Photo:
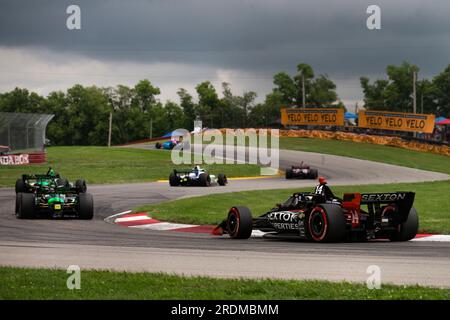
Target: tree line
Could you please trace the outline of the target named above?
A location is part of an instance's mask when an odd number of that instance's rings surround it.
[[[346,108],[336,93],[336,84],[325,74],[316,76],[311,65],[302,63],[297,66],[296,74],[292,75],[286,72],[280,72],[274,75],[273,80],[274,88],[266,96],[263,102],[256,103],[256,93],[250,90],[240,95],[233,94],[229,83],[222,83],[221,96],[210,81],[201,82],[195,88],[195,97],[181,87],[178,92],[179,102],[169,100],[163,103],[159,100],[160,90],[147,79],[139,81],[134,87],[121,85],[103,88],[91,86],[74,85],[65,92],[59,91],[52,92],[45,97],[23,88],[18,88],[0,95],[0,112],[50,113],[56,115],[47,128],[47,137],[53,145],[106,145],[109,127],[109,114],[113,113],[112,130],[112,144],[118,144],[153,137],[157,137],[177,128],[193,129],[193,120],[201,119],[204,127],[217,128],[271,127],[279,125],[280,107],[301,107],[305,101],[306,107],[324,107],[331,106]],[[378,79],[371,83],[367,77],[360,77],[361,86],[364,94],[364,108],[369,109],[412,112],[413,72],[419,73],[419,67],[406,62],[399,66],[387,66],[387,79]],[[417,80],[417,112],[431,113],[441,116],[450,117],[450,64],[443,72],[431,79]]]

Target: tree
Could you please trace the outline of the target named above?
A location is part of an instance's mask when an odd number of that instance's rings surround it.
[[[153,86],[149,80],[145,79],[140,81],[135,85],[134,90],[134,102],[140,107],[141,111],[151,114],[152,108],[155,104],[156,100],[155,96],[160,94],[160,89]]]
[[[185,116],[184,116],[182,108],[177,104],[176,103],[169,100],[165,103],[164,107],[164,111],[165,123],[168,129],[171,130],[182,128],[185,122]]]
[[[196,89],[198,96],[197,114],[199,115],[201,119],[204,123],[204,126],[208,126],[213,127],[215,123],[216,125],[220,124],[220,114],[218,114],[217,109],[219,105],[219,101],[217,93],[214,87],[210,81],[204,81],[196,86]]]
[[[286,106],[290,106],[296,102],[296,98],[298,95],[298,87],[292,78],[285,72],[280,72],[276,74],[275,73],[273,82],[276,87],[273,90],[273,92],[279,94],[279,97],[281,97],[281,103]]]
[[[330,105],[336,102],[338,98],[336,91],[336,86],[333,81],[329,79],[327,75],[320,75],[315,79],[313,68],[310,65],[301,63],[297,66],[297,73],[293,78],[285,72],[280,72],[274,75],[274,86],[273,93],[277,93],[277,98],[281,98],[279,101],[281,105],[286,107],[294,105],[298,106],[298,107],[303,105],[303,83],[304,81],[305,93],[305,104],[316,107],[322,107]]]
[[[332,81],[325,75],[320,75],[319,77],[312,81],[311,86],[310,92],[308,95],[308,103],[318,107],[325,107],[329,106],[337,101],[338,97],[336,91],[336,86],[333,81]]]
[[[444,71],[436,76],[434,78],[432,82],[433,86],[433,94],[436,104],[436,115],[442,116],[450,118],[450,65],[448,65]]]
[[[195,111],[196,107],[194,101],[193,103],[193,98],[187,91],[181,87],[177,93],[180,98],[180,105],[183,110],[184,116],[185,117],[184,128],[190,131],[193,130],[193,123],[196,118],[196,113]]]
[[[413,112],[412,102],[413,84],[413,76],[414,72],[418,75],[419,69],[417,66],[409,64],[408,62],[403,62],[400,66],[396,66],[392,65],[387,66],[387,73],[389,80],[389,84],[386,89],[386,103],[390,110],[396,111],[407,112]]]
[[[388,106],[386,104],[386,89],[390,81],[384,80],[377,80],[372,84],[370,84],[370,80],[366,77],[361,77],[360,80],[361,86],[363,90],[364,96],[364,107],[367,109],[388,110]]]

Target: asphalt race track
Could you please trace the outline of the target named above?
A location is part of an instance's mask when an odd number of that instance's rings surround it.
[[[298,180],[285,181],[283,176],[265,179],[233,180],[225,187],[210,187],[170,188],[167,183],[162,182],[97,186],[88,186],[88,191],[94,195],[96,216],[93,221],[36,219],[32,220],[17,220],[14,215],[15,191],[11,188],[0,188],[0,265],[55,267],[65,268],[72,264],[85,268],[112,269],[116,270],[164,272],[191,275],[206,275],[226,277],[268,277],[292,279],[318,279],[360,281],[365,282],[368,276],[366,270],[369,265],[379,265],[382,281],[400,284],[417,284],[450,287],[450,242],[410,242],[398,243],[381,241],[365,243],[320,244],[295,241],[262,239],[232,240],[227,237],[216,237],[211,235],[142,230],[115,225],[103,220],[109,216],[143,204],[219,192],[313,186],[316,181]],[[448,180],[449,175],[335,156],[281,150],[280,155],[280,168],[299,163],[300,159],[319,169],[319,174],[327,177],[331,186],[340,185]]]

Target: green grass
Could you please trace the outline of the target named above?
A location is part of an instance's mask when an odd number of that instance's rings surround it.
[[[137,208],[133,211],[139,212],[148,211],[151,216],[159,220],[193,224],[217,224],[225,218],[230,207],[234,205],[244,205],[250,208],[254,216],[260,215],[289,197],[293,192],[306,191],[312,191],[311,188],[268,190],[217,194],[165,202],[155,205],[149,205]],[[447,196],[450,192],[450,181],[441,181],[439,182],[411,183],[377,185],[343,186],[332,187],[333,191],[337,196],[341,196],[344,192],[367,192],[412,191],[416,192],[414,207],[418,210],[420,222],[420,232],[450,233],[450,203]]]
[[[120,183],[154,181],[160,179],[167,179],[172,169],[176,167],[171,162],[170,152],[162,150],[150,150],[127,148],[85,147],[49,147],[47,151],[48,164],[42,165],[14,166],[0,166],[0,186],[7,186],[12,187],[17,179],[24,173],[45,173],[50,166],[71,180],[83,177],[88,183]],[[237,176],[257,176],[260,172],[259,167],[255,165],[226,165],[215,164],[203,166],[213,174],[223,173],[230,177]],[[189,164],[179,167],[188,168]]]
[[[0,288],[0,299],[170,299],[196,300],[215,299],[231,299],[236,300],[249,299],[256,300],[279,299],[434,299],[450,300],[450,290],[446,289],[411,286],[382,285],[381,289],[370,290],[363,284],[354,284],[346,282],[308,281],[264,280],[218,279],[202,277],[186,277],[157,273],[133,273],[102,271],[81,271],[81,290],[68,290],[66,284],[68,275],[65,270],[49,269],[27,269],[4,267],[0,267],[0,276],[2,280]]]

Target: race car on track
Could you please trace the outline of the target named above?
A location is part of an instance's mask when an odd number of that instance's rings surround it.
[[[83,219],[92,219],[94,214],[93,203],[93,198],[91,194],[86,193],[87,189],[85,181],[81,179],[72,184],[65,178],[56,173],[50,168],[46,174],[22,175],[22,178],[17,180],[15,185],[16,195],[16,217],[20,219],[31,218],[38,216],[45,215],[55,218],[64,216],[77,217]]]
[[[176,170],[175,168],[169,177],[169,182],[170,186],[210,186],[214,184],[217,184],[221,186],[225,186],[228,182],[226,175],[222,174],[218,174],[218,176],[212,175],[203,169],[197,166],[190,170]]]
[[[318,175],[318,170],[316,169],[311,168],[307,165],[302,163],[301,164],[296,166],[294,165],[289,168],[285,170],[285,175],[286,179],[317,179]]]
[[[158,149],[172,150],[176,145],[180,143],[179,141],[172,139],[172,140],[161,143],[162,142],[158,142],[155,144],[155,148]]]
[[[327,202],[322,195],[311,193],[295,193],[284,202],[259,217],[254,219],[249,209],[243,206],[235,206],[230,209],[227,218],[214,229],[213,234],[220,235],[224,233],[235,239],[246,239],[250,237],[253,230],[259,230],[266,233],[264,237],[278,237],[299,238],[316,242],[361,241],[373,239],[389,239],[393,241],[408,241],[416,236],[418,229],[418,215],[413,206],[415,192],[395,192],[393,193],[346,193],[343,200],[337,199]]]

